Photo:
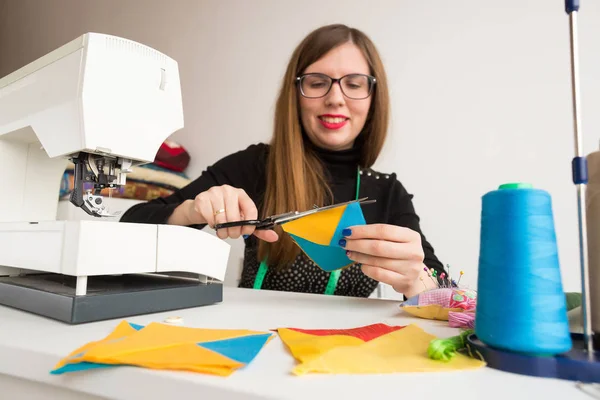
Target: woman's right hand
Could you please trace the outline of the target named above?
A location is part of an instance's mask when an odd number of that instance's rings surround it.
[[[187,208],[188,212],[187,217],[191,224],[208,224],[212,229],[217,224],[236,221],[258,219],[258,211],[256,206],[252,200],[243,189],[240,189],[227,185],[212,187],[208,190],[197,195]],[[221,229],[216,231],[217,236],[222,239],[229,238],[238,238],[242,235],[249,235],[253,234],[260,239],[270,242],[278,241],[278,236],[276,232],[272,230],[256,230],[254,226],[249,225]]]

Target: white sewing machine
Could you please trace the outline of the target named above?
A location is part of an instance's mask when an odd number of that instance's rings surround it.
[[[108,35],[87,33],[0,80],[0,181],[3,191],[0,197],[0,304],[10,306],[70,323],[76,323],[204,305],[222,301],[222,287],[230,248],[229,244],[210,234],[196,229],[178,226],[121,223],[105,204],[105,199],[99,195],[102,188],[113,188],[126,183],[126,174],[137,165],[152,162],[161,144],[169,135],[183,127],[183,114],[178,65],[175,61],[153,49],[132,41]],[[99,221],[56,221],[60,183],[69,159],[75,164],[75,188],[70,199],[72,204],[97,217]]]

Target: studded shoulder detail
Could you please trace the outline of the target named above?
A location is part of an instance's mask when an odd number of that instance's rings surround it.
[[[391,175],[392,174],[387,174],[376,171],[370,168],[362,168],[360,171],[360,175],[364,177],[369,177],[373,178],[377,180],[382,179],[390,179]]]

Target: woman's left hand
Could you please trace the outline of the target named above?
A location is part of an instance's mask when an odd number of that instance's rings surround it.
[[[362,272],[373,279],[391,286],[398,292],[410,297],[426,289],[419,280],[425,267],[424,256],[420,234],[411,229],[394,225],[382,224],[371,224],[369,225],[353,226],[342,231],[346,239],[341,239],[339,244],[347,250],[347,255],[351,260],[362,264]]]

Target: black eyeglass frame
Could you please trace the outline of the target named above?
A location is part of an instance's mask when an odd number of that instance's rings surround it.
[[[325,74],[321,73],[307,73],[296,77],[296,82],[299,89],[301,95],[306,98],[313,99],[321,98],[327,96],[334,84],[337,83],[339,84],[342,94],[346,97],[350,99],[357,100],[363,100],[369,98],[372,94],[374,89],[377,82],[376,77],[366,74],[354,73],[345,75],[339,78],[333,78]],[[368,94],[364,97],[357,98],[349,96],[345,93],[341,83],[343,79],[351,76],[362,76],[367,78],[369,83],[369,90]],[[302,89],[302,80],[309,76],[319,76],[324,77],[330,80],[331,82],[328,89],[323,95],[314,97],[307,96]]]

